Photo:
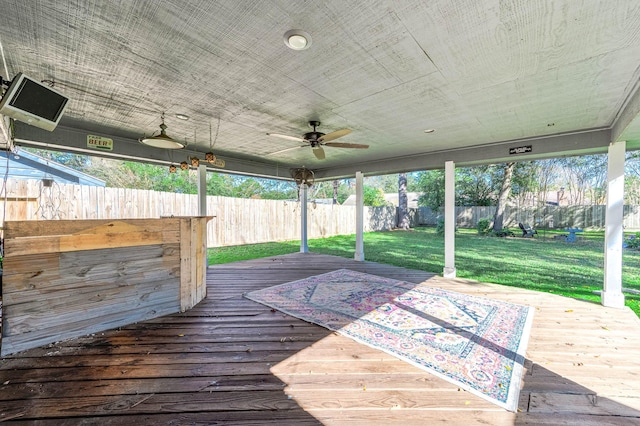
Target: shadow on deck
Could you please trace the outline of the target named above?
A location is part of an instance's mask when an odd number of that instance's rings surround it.
[[[621,425],[640,424],[640,320],[628,309],[616,310],[555,295],[463,280],[444,279],[429,273],[386,265],[315,254],[295,254],[209,267],[208,272],[208,296],[193,310],[24,352],[0,360],[0,420],[12,424],[65,425],[74,424],[184,424],[301,425],[442,424]],[[420,369],[330,331],[283,314],[242,297],[242,293],[343,268],[411,282],[421,282],[454,291],[530,305],[536,307],[518,413],[510,413]]]

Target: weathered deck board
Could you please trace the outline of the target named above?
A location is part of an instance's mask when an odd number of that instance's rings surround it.
[[[0,360],[0,420],[12,424],[65,425],[86,424],[139,425],[154,424],[304,425],[441,424],[484,425],[640,425],[640,320],[629,310],[615,310],[554,295],[461,280],[446,279],[427,273],[384,265],[313,254],[295,254],[209,267],[207,297],[192,310],[22,352]],[[526,370],[518,413],[510,413],[387,354],[241,297],[245,292],[342,268],[346,268],[406,281],[423,282],[450,290],[535,306],[536,310],[525,366]]]

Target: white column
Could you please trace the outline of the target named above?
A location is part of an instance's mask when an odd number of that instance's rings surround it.
[[[308,245],[307,224],[307,213],[308,211],[307,206],[307,202],[308,188],[306,184],[302,183],[300,186],[300,192],[301,214],[301,230],[300,253],[309,253]]]
[[[607,190],[607,201],[605,223],[605,245],[604,280],[601,301],[602,305],[609,307],[624,308],[624,296],[622,292],[623,213],[625,152],[626,141],[610,143],[608,151]]]
[[[206,184],[207,170],[206,165],[200,164],[197,169],[198,173],[197,178],[198,200],[198,216],[207,216],[206,199]]]
[[[453,161],[445,161],[445,200],[444,219],[445,223],[444,230],[444,241],[445,259],[443,276],[449,278],[456,278],[455,257],[455,224],[456,220],[455,215],[455,165]]]
[[[363,174],[359,170],[356,174],[356,243],[354,259],[357,261],[364,261],[364,248],[363,239],[364,217],[364,211],[363,182]]]

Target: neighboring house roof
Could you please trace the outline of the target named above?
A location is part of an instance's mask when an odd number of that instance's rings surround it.
[[[51,179],[58,183],[87,185],[90,186],[106,186],[105,181],[99,179],[33,153],[17,148],[10,152],[0,150],[0,176],[4,178],[23,179]]]

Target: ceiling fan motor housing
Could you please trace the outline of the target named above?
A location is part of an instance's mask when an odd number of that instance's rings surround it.
[[[314,147],[319,144],[319,138],[325,135],[324,133],[314,131],[312,132],[304,133],[303,138],[312,144],[310,146]]]
[[[319,139],[326,134],[316,131],[316,127],[322,123],[319,121],[315,121],[311,120],[313,121],[309,121],[309,126],[313,128],[313,132],[308,132],[303,135],[303,138],[310,143],[312,148],[320,146]]]

